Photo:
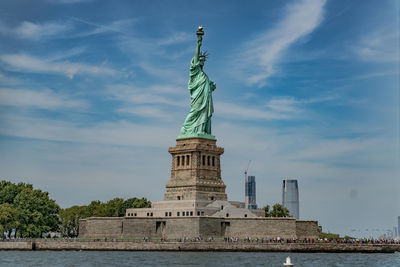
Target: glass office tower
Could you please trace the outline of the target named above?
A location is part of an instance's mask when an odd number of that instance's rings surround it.
[[[257,209],[256,198],[256,185],[255,176],[248,176],[247,178],[246,176],[245,187],[245,204],[246,208],[251,209]]]
[[[298,184],[297,180],[293,180],[285,179],[284,181],[283,179],[282,198],[282,205],[288,209],[289,211],[290,216],[292,216],[297,219],[299,219],[299,199]]]
[[[397,235],[398,236],[400,237],[400,216],[398,216],[398,223],[397,232],[398,230]]]

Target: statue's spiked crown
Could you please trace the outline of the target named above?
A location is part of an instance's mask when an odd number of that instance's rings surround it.
[[[199,58],[203,57],[205,60],[207,59],[209,55],[207,51],[203,52],[202,50],[199,55]]]

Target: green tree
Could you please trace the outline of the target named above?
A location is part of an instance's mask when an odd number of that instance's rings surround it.
[[[18,225],[16,214],[16,211],[12,205],[8,203],[2,203],[4,204],[0,204],[0,237],[4,236],[4,232],[8,232],[8,236],[9,238],[12,230],[13,229],[15,229]]]
[[[124,215],[126,211],[126,209],[137,207],[137,204],[140,200],[138,198],[134,197],[135,198],[130,198],[124,201],[123,205]]]
[[[16,230],[17,236],[26,237],[40,237],[44,232],[57,231],[59,228],[59,207],[54,200],[50,199],[47,192],[44,192],[40,190],[34,190],[30,187],[27,187],[16,196],[14,200],[14,206],[16,210],[17,218],[19,224]]]
[[[150,208],[151,206],[151,201],[149,201],[145,198],[141,198],[136,205],[131,208]]]
[[[326,238],[330,240],[337,239],[341,238],[340,237],[339,234],[331,233],[322,232],[320,233],[319,233],[318,237],[322,239]]]
[[[27,188],[29,188],[33,190],[33,186],[30,184],[21,183],[15,184],[8,181],[1,181],[0,184],[0,204],[5,203],[13,204],[14,202],[15,197],[22,191]]]
[[[105,204],[98,200],[94,201],[93,201],[88,205],[88,209],[89,217],[107,217],[106,211]]]
[[[32,185],[30,184],[21,183],[15,184],[8,181],[0,181],[0,203],[3,216],[2,217],[2,228],[10,233],[12,229],[15,229],[17,236],[28,237],[39,237],[44,232],[54,231],[58,230],[59,224],[58,214],[59,212],[59,206],[54,202],[56,201],[50,199],[48,193],[40,190],[34,190]]]
[[[289,216],[289,210],[278,203],[273,206],[271,212],[270,210],[270,206],[268,205],[264,207],[265,213],[265,217],[285,217]]]
[[[90,217],[88,206],[76,206],[76,205],[69,208],[60,210],[61,230],[62,234],[65,236],[69,236],[73,237],[78,236],[79,232],[79,220],[85,218]]]
[[[270,217],[269,214],[270,210],[270,206],[269,205],[265,205],[267,206],[263,206],[265,207],[263,208],[265,212],[265,217]]]
[[[105,212],[107,217],[121,217],[125,215],[124,204],[124,199],[120,198],[115,198],[113,199],[108,201],[105,205]]]

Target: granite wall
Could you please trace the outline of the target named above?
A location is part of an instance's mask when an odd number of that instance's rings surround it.
[[[94,238],[104,237],[111,238],[141,238],[145,237],[158,238],[164,237],[169,238],[196,237],[236,237],[240,238],[251,237],[261,237],[273,238],[277,237],[288,238],[315,238],[321,230],[316,221],[298,221],[292,218],[232,218],[210,217],[195,217],[156,217],[140,218],[136,217],[108,218],[88,218],[80,221],[80,232],[79,237]]]

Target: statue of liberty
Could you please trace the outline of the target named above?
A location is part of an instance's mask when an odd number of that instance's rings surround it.
[[[207,57],[207,53],[200,52],[200,48],[202,44],[202,36],[204,35],[203,28],[201,25],[196,33],[198,38],[194,57],[192,58],[190,68],[190,79],[188,84],[188,88],[190,92],[191,102],[191,109],[181,129],[178,139],[194,137],[200,137],[212,139],[216,139],[211,133],[211,118],[214,111],[213,107],[212,92],[216,89],[216,84],[209,80],[208,76],[203,72],[203,67]]]

